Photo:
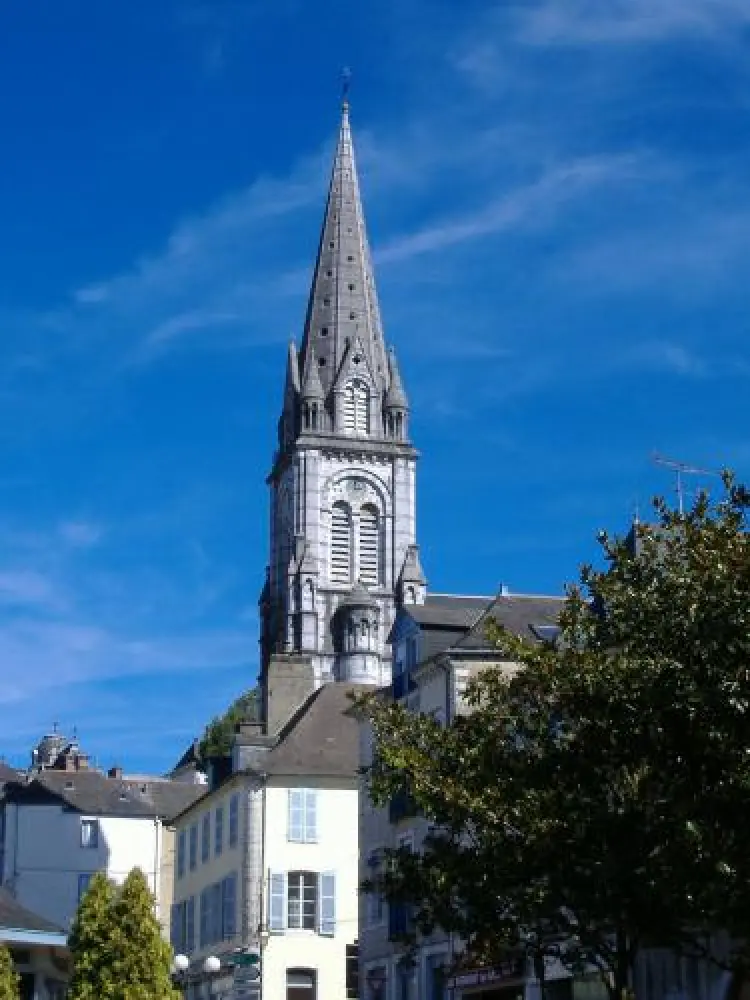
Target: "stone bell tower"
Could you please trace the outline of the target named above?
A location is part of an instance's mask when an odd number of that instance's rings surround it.
[[[352,144],[348,103],[344,106],[301,344],[289,344],[282,413],[278,429],[278,446],[267,482],[270,488],[270,557],[261,599],[261,684],[265,680],[271,659],[286,655],[309,660],[315,685],[337,679],[384,685],[391,677],[390,651],[386,641],[399,602],[423,602],[426,589],[415,540],[416,451],[409,438],[409,405],[393,350],[385,344]]]

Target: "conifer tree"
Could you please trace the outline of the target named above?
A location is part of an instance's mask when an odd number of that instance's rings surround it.
[[[114,1000],[118,995],[112,969],[117,946],[113,908],[115,897],[115,888],[103,873],[96,873],[80,903],[72,926],[69,943],[73,964],[73,974],[68,994],[69,1000]]]
[[[4,946],[0,946],[0,1000],[19,1000],[19,979],[18,975],[15,971],[9,950]]]
[[[154,911],[154,900],[143,872],[137,867],[130,872],[113,905],[113,911],[116,941],[115,955],[112,968],[116,985],[112,1000],[178,1000],[180,994],[172,987],[171,976],[172,951],[168,943],[163,939],[160,926]]]

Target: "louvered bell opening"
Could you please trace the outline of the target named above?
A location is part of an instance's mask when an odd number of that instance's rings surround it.
[[[336,582],[349,583],[351,579],[351,519],[349,510],[345,504],[338,503],[333,506],[331,530],[331,579]]]
[[[369,431],[369,396],[367,387],[362,381],[354,381],[347,385],[344,397],[344,428],[346,433],[350,435],[366,435]]]
[[[360,578],[365,584],[375,585],[379,584],[379,518],[377,510],[370,506],[364,506],[360,513]]]

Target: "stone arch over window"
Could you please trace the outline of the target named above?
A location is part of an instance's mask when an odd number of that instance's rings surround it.
[[[379,512],[375,504],[367,503],[362,506],[359,516],[359,576],[363,583],[375,586],[380,583],[381,549],[380,531],[381,524]]]
[[[333,582],[350,583],[352,578],[352,519],[350,506],[342,501],[338,501],[332,506],[330,548],[330,577]]]
[[[362,379],[354,379],[346,384],[344,392],[343,409],[343,419],[345,433],[353,435],[365,435],[369,433],[369,390],[367,384]]]

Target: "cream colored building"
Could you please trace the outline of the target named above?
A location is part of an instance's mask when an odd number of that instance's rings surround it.
[[[348,968],[351,973],[353,949],[358,936],[358,831],[357,724],[347,713],[352,684],[330,683],[309,694],[273,737],[265,726],[249,724],[241,727],[235,743],[232,774],[176,819],[177,860],[171,935],[175,953],[188,956],[191,964],[183,983],[187,997],[253,997],[259,1000],[346,1000]],[[208,956],[219,958],[221,969],[212,977],[203,970]]]

